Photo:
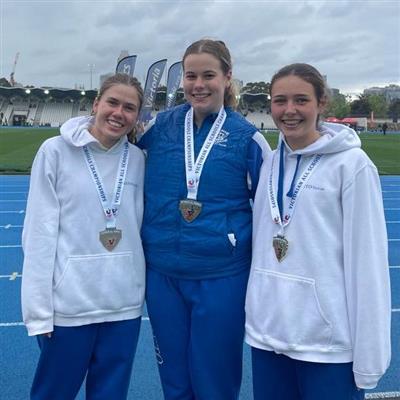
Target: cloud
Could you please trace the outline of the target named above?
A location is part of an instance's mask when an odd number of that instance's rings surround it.
[[[88,64],[94,65],[93,79],[97,87],[99,75],[114,71],[120,51],[124,49],[138,55],[136,73],[143,81],[150,63],[162,58],[168,58],[169,65],[181,58],[187,46],[202,37],[210,37],[224,40],[231,52],[234,63],[234,76],[246,82],[261,80],[269,81],[273,73],[286,64],[298,61],[312,63],[327,75],[332,86],[345,90],[361,90],[374,82],[385,84],[400,82],[400,28],[398,22],[400,18],[400,6],[398,2],[385,0],[377,1],[307,1],[297,2],[281,0],[271,1],[184,0],[168,1],[73,1],[17,0],[4,2],[0,9],[0,76],[9,76],[16,52],[21,52],[16,71],[16,79],[25,84],[72,87],[77,83],[88,86],[90,77]]]

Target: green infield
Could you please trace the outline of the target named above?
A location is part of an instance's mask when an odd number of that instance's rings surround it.
[[[38,149],[43,141],[53,136],[58,135],[59,130],[55,128],[0,128],[0,173],[4,174],[9,173],[29,173],[33,159]]]
[[[21,173],[29,173],[34,156],[42,142],[46,139],[53,136],[58,135],[58,128],[8,128],[0,127],[0,173],[4,174]],[[383,135],[374,133],[362,133],[360,137],[362,141],[362,147],[377,166],[381,175],[400,175],[400,164],[399,160],[400,148],[400,134]],[[276,132],[269,132],[264,134],[272,148],[276,147],[278,136]]]
[[[361,133],[360,138],[362,142],[362,148],[368,155],[377,167],[380,175],[400,175],[400,134],[395,134],[385,135],[373,133]],[[274,132],[269,132],[264,135],[272,148],[276,147],[278,139],[278,134]]]

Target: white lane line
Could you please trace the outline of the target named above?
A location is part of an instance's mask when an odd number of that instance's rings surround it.
[[[0,202],[26,202],[27,200],[25,199],[23,200],[0,200]]]
[[[388,239],[389,242],[396,242],[400,241],[400,239]]]
[[[9,327],[22,326],[25,324],[22,322],[10,322],[6,323],[6,322],[4,323],[0,323],[0,327]],[[149,321],[149,317],[141,317],[142,321]]]
[[[0,327],[7,327],[20,326],[25,324],[21,321],[22,322],[8,322],[0,323]],[[142,321],[149,321],[149,317],[142,317]],[[400,309],[392,309],[392,312],[400,312]]]
[[[10,277],[9,280],[12,281],[17,280],[15,279],[19,276],[20,277],[23,275],[18,275],[18,272],[13,272]]]
[[[0,211],[1,214],[14,214],[12,213],[22,214],[26,211],[24,210],[13,210],[9,211]]]
[[[378,392],[376,393],[369,393],[365,395],[365,399],[383,399],[400,398],[400,392]]]
[[[5,191],[4,193],[11,194],[26,194],[29,192],[25,191],[21,192],[22,191],[16,192]]]
[[[10,275],[0,275],[0,279],[16,280],[16,278],[21,278],[22,276],[22,274],[18,274],[18,272],[14,272]]]
[[[0,248],[20,248],[23,246],[21,245],[0,245]]]
[[[13,228],[21,228],[24,226],[22,225],[13,225],[9,224],[7,225],[3,225],[5,226],[0,225],[0,228],[8,229]]]
[[[386,224],[393,224],[400,223],[400,221],[386,221]]]

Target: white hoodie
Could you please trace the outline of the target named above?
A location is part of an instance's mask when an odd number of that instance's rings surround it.
[[[87,117],[78,117],[67,121],[61,128],[61,135],[47,140],[41,146],[35,158],[32,168],[29,194],[22,238],[24,257],[22,284],[22,314],[30,336],[53,331],[53,326],[77,326],[100,322],[131,319],[141,316],[145,286],[145,264],[140,235],[143,211],[144,156],[137,147],[129,145],[129,159],[120,208],[116,220],[116,227],[122,230],[122,239],[112,252],[107,251],[99,240],[99,232],[105,229],[106,223],[104,214],[93,179],[88,169],[82,146],[86,145],[90,148],[101,176],[108,199],[112,198],[121,152],[127,137],[124,137],[110,149],[104,148],[87,130],[92,121]]]
[[[246,342],[254,347],[284,354],[294,359],[313,362],[332,363],[352,362],[356,385],[361,388],[374,388],[389,365],[391,353],[390,344],[390,328],[391,308],[386,229],[379,177],[375,167],[368,157],[360,148],[360,141],[355,131],[340,124],[324,123],[322,127],[322,136],[315,142],[301,150],[291,151],[281,137],[278,148],[263,165],[253,210],[253,257],[246,302]],[[279,171],[279,149],[282,144],[285,148],[283,204],[283,216],[287,215],[290,198],[286,196],[292,182],[296,165],[297,155],[301,155],[296,182],[307,176],[307,169],[315,155],[322,154],[321,158],[298,193],[292,217],[283,231],[289,244],[286,257],[278,263],[272,244],[273,237],[280,232],[280,224],[273,221],[269,198],[269,181],[273,156],[272,185],[276,194]]]

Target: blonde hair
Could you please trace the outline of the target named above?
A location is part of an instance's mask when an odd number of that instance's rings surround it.
[[[136,89],[138,95],[139,101],[139,114],[143,104],[144,92],[140,83],[137,78],[129,75],[120,73],[116,73],[105,80],[101,86],[96,97],[95,101],[99,101],[105,92],[112,87],[116,85],[120,85],[120,84],[132,87]],[[135,140],[137,130],[136,125],[131,131],[127,133],[128,139],[132,144]]]

